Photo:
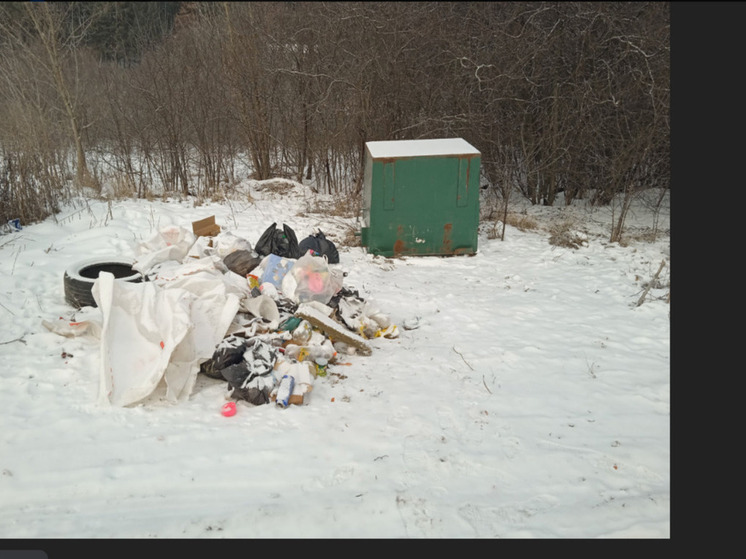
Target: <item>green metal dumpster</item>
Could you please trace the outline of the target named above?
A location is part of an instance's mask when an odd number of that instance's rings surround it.
[[[363,225],[361,231],[361,243],[369,253],[386,256],[410,256],[476,254],[479,222],[479,181],[481,153],[462,138],[393,141],[374,141],[366,143],[363,194]]]

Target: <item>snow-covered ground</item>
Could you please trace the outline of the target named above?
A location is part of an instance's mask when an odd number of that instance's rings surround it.
[[[535,219],[538,229],[507,227],[505,241],[492,238],[489,222],[481,225],[478,252],[475,256],[382,258],[342,242],[356,219],[314,212],[324,204],[309,189],[298,186],[282,195],[247,181],[251,195],[195,206],[194,201],[96,200],[65,208],[56,216],[0,238],[0,538],[87,538],[670,538],[670,214],[667,203],[658,217],[658,237],[652,242],[632,238],[622,246],[608,242],[612,208],[528,206],[515,197],[511,211]],[[289,224],[301,240],[317,227],[338,244],[345,285],[356,290],[398,325],[399,338],[371,338],[372,355],[348,355],[317,380],[304,406],[240,405],[234,417],[221,416],[228,383],[200,376],[189,399],[178,404],[117,407],[99,401],[99,340],[93,333],[69,338],[44,328],[41,321],[73,320],[77,313],[64,301],[63,272],[71,263],[96,256],[137,256],[137,247],[167,225],[184,226],[212,214],[224,230],[255,244],[270,223]],[[584,241],[577,250],[549,242],[551,224],[564,223]],[[649,206],[636,205],[629,216],[627,228],[642,238],[655,217]],[[640,306],[636,305],[663,261],[665,265]]]

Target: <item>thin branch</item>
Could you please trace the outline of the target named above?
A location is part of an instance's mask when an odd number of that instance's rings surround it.
[[[3,342],[0,342],[0,346],[1,345],[9,344],[14,342],[19,341],[22,343],[26,344],[26,342],[23,338],[23,336],[22,335],[21,337],[11,340]]]
[[[466,361],[464,357],[460,352],[455,349],[455,346],[452,347],[452,348],[454,352],[456,352],[462,359],[467,366],[472,370],[474,370],[474,368]]]
[[[0,307],[1,307],[8,311],[11,315],[16,316],[14,312],[13,312],[4,305],[1,303],[0,302]]]
[[[493,393],[491,391],[486,384],[484,377],[484,374],[482,380],[483,380],[483,384],[488,392],[491,394]]]
[[[650,289],[656,281],[659,275],[666,263],[664,258],[661,263],[657,271],[654,276],[651,280],[647,285],[645,289],[637,303],[637,307],[641,306]]]

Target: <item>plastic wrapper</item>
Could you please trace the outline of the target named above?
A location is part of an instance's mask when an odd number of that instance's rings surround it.
[[[288,273],[282,284],[282,291],[288,297],[299,303],[307,303],[313,301],[327,304],[336,293],[342,288],[343,278],[340,274],[331,270],[325,257],[316,257],[308,253],[296,261]]]
[[[269,254],[262,263],[263,273],[259,283],[270,283],[278,289],[282,289],[282,283],[285,276],[291,269],[295,267],[296,261],[291,259],[282,257],[274,254]]]

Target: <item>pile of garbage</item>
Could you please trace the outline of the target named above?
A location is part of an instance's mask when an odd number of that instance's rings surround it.
[[[222,260],[228,270],[246,278],[250,289],[249,296],[244,299],[231,332],[219,343],[212,358],[200,365],[200,374],[228,381],[231,398],[259,405],[274,402],[284,407],[290,404],[303,404],[317,377],[326,377],[328,368],[336,363],[340,355],[358,353],[368,356],[372,351],[366,340],[375,337],[395,338],[399,333],[388,317],[363,299],[357,291],[343,286],[344,272],[328,265],[340,263],[336,246],[320,230],[298,243],[294,231],[286,223],[281,230],[273,223],[261,237],[253,251],[249,245],[229,252]],[[222,239],[217,237],[216,242],[220,246]]]
[[[136,284],[115,281],[112,275],[101,271],[91,290],[103,317],[101,328],[101,399],[115,405],[131,405],[153,397],[175,402],[188,398],[199,375],[227,382],[227,398],[259,405],[275,402],[284,407],[293,404],[306,404],[315,381],[348,354],[371,354],[370,338],[396,338],[399,332],[388,316],[343,283],[347,274],[342,270],[336,246],[319,230],[298,243],[295,233],[287,224],[281,229],[272,224],[252,248],[250,242],[214,225],[214,217],[207,234],[200,234],[194,222],[192,231],[179,226],[164,227],[151,239],[138,245],[139,255],[133,265],[147,280]]]

